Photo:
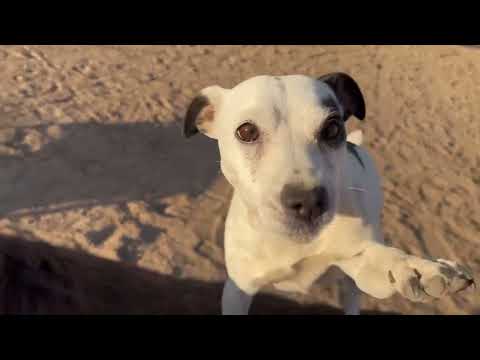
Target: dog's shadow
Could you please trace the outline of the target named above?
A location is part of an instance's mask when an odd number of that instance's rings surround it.
[[[76,251],[51,246],[42,242],[2,236],[0,242],[0,313],[5,314],[170,314],[220,314],[221,295],[223,284],[187,279],[180,279],[160,274],[127,264],[104,259]],[[338,308],[322,305],[304,305],[282,298],[266,294],[261,294],[254,299],[252,314],[289,314],[293,315],[320,314],[342,314]],[[372,311],[365,314],[380,314]]]
[[[153,123],[117,124],[70,124],[54,126],[41,125],[32,127],[8,129],[13,133],[6,140],[2,139],[0,158],[0,217],[17,213],[27,214],[38,213],[101,204],[106,204],[136,200],[142,200],[148,197],[162,197],[183,193],[195,196],[205,190],[219,174],[218,149],[215,142],[203,136],[197,136],[188,140],[184,139],[179,125],[175,122],[169,126]]]

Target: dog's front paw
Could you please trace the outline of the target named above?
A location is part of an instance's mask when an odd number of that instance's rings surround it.
[[[439,298],[448,294],[456,293],[475,285],[473,277],[470,271],[464,267],[454,262],[441,259],[434,261],[430,261],[414,257],[409,257],[395,266],[388,272],[390,282],[400,294],[412,301],[417,302],[426,302],[435,298]]]

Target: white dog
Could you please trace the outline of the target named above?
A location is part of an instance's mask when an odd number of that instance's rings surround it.
[[[446,260],[431,261],[409,255],[397,249],[384,245],[381,224],[383,201],[380,180],[373,161],[361,144],[361,132],[355,132],[347,138],[345,123],[352,115],[361,120],[365,118],[365,103],[359,86],[348,74],[334,73],[315,79],[299,75],[279,77],[259,76],[248,80],[231,89],[214,86],[203,89],[190,105],[185,119],[184,134],[188,137],[200,132],[218,141],[222,172],[235,190],[226,222],[225,239],[226,266],[229,278],[225,285],[222,302],[222,314],[248,314],[253,296],[269,283],[281,290],[306,293],[314,282],[332,266],[339,268],[347,275],[345,283],[349,290],[343,302],[345,314],[359,314],[358,289],[376,298],[385,299],[396,292],[413,301],[425,301],[465,289],[473,284],[473,278],[465,268]]]

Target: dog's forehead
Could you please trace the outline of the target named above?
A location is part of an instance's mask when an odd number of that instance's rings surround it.
[[[290,75],[286,76],[258,76],[247,80],[234,87],[229,93],[229,107],[235,107],[240,111],[244,109],[255,108],[275,108],[283,112],[288,112],[295,111],[296,113],[312,111],[315,112],[327,112],[338,106],[337,101],[333,92],[326,84],[308,76],[298,75]]]

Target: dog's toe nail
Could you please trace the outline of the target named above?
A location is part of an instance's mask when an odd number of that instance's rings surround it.
[[[474,283],[473,279],[468,279],[463,276],[458,276],[460,277],[455,277],[452,281],[450,286],[452,294],[453,293],[457,293],[462,291],[470,287]]]
[[[474,280],[472,279],[467,279],[469,280],[464,280],[464,283],[461,285],[459,287],[455,292],[456,293],[463,291],[471,287],[474,289],[476,289],[476,285]]]

